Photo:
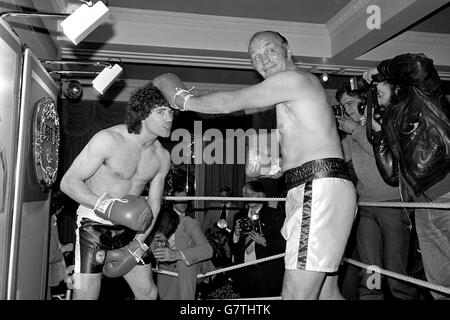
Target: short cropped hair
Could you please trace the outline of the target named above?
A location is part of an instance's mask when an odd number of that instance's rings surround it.
[[[258,36],[265,33],[268,33],[273,35],[281,40],[281,44],[286,50],[289,45],[288,41],[283,35],[276,31],[268,30],[264,31],[260,31],[254,34],[251,38],[249,42],[249,44]]]
[[[232,190],[229,186],[225,186],[223,187],[219,190],[219,194],[223,192],[225,192],[227,197],[230,197],[232,194]]]
[[[353,97],[358,98],[363,101],[365,101],[367,97],[367,95],[366,91],[362,89],[358,90],[352,90],[349,84],[343,84],[336,92],[335,97],[337,102],[339,103],[342,98],[344,94],[346,94],[350,97]]]
[[[142,129],[142,121],[146,119],[154,108],[164,106],[170,107],[169,103],[157,87],[154,86],[152,80],[143,87],[137,89],[130,95],[130,100],[127,105],[126,116],[125,122],[127,126],[128,133],[140,134]]]
[[[258,181],[254,180],[255,181],[250,181],[245,184],[244,187],[246,187],[250,189],[255,192],[259,193],[263,193],[265,196],[266,192],[265,189],[262,183]]]

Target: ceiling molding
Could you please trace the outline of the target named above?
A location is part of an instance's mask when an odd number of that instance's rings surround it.
[[[448,80],[447,69],[450,65],[450,35],[415,32],[407,32],[360,56],[347,59],[331,57],[332,39],[328,33],[337,34],[343,31],[354,28],[353,20],[365,21],[367,15],[365,9],[368,5],[377,4],[383,6],[383,10],[394,8],[394,12],[401,13],[402,9],[422,0],[398,0],[394,4],[389,0],[353,0],[325,25],[316,24],[218,16],[151,10],[141,10],[111,7],[111,18],[105,28],[94,32],[85,40],[87,47],[74,47],[62,36],[58,37],[63,59],[104,60],[113,57],[119,57],[124,63],[157,64],[221,68],[252,69],[250,62],[246,57],[249,37],[253,32],[270,29],[278,30],[289,39],[291,48],[296,57],[301,57],[303,63],[296,63],[299,67],[317,72],[324,70],[341,75],[360,75],[371,66],[375,66],[377,62],[393,56],[393,52],[404,53],[416,48],[434,59],[436,65],[441,65],[445,68],[440,73]],[[310,59],[318,61],[322,60],[327,63],[308,63]],[[94,43],[93,49],[89,49],[89,43]],[[103,42],[111,47],[102,48]],[[145,30],[145,32],[136,32],[136,30]],[[63,0],[53,0],[59,3]]]
[[[352,0],[348,5],[331,19],[327,24],[328,30],[330,30],[331,48],[331,54],[334,59],[345,60],[350,61],[387,42],[397,35],[402,33],[416,21],[420,20],[446,4],[449,0],[436,0],[432,1],[424,0],[356,0]],[[373,15],[365,10],[371,5],[378,6],[380,22],[379,28],[372,28],[368,26],[368,19]]]
[[[450,34],[429,33],[408,31],[387,42],[359,57],[357,60],[376,61],[381,61],[406,52],[422,53],[432,58],[436,66],[450,66]]]
[[[258,31],[272,29],[280,32],[290,39],[291,48],[296,55],[312,57],[330,57],[330,38],[325,25],[317,24],[230,17],[148,10],[140,10],[110,7],[111,16],[107,23],[101,26],[83,41],[87,42],[106,43],[113,45],[136,45],[154,47],[178,48],[235,52],[246,52],[250,35]],[[61,35],[59,41],[68,41]]]
[[[123,51],[93,50],[86,49],[80,50],[74,55],[72,49],[63,48],[63,58],[68,60],[84,58],[85,60],[102,61],[110,58],[119,56],[123,63],[157,64],[183,66],[190,66],[220,68],[245,69],[253,69],[249,59],[243,59],[211,56],[189,55],[181,55],[158,53],[127,52]],[[369,69],[369,67],[365,67],[331,64],[305,63],[295,63],[300,68],[318,73],[327,71],[331,74],[354,76],[359,76]],[[438,71],[444,80],[450,80],[450,76],[448,72],[444,72]]]
[[[341,28],[354,18],[359,15],[366,15],[366,7],[372,4],[376,4],[379,0],[353,0],[342,9],[325,24],[330,34]]]

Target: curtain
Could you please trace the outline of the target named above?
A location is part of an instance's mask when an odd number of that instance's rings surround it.
[[[64,146],[63,163],[62,168],[64,173],[69,168],[75,158],[94,135],[101,130],[112,126],[124,123],[126,107],[126,103],[122,102],[111,104],[106,104],[99,101],[82,101],[78,103],[74,103],[63,99],[62,106],[62,134],[64,141]]]

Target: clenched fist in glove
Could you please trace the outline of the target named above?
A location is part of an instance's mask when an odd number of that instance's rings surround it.
[[[106,193],[105,193],[98,199],[93,211],[100,217],[113,223],[127,227],[139,233],[141,233],[147,230],[151,224],[153,217],[151,208],[147,201],[141,197],[133,195],[127,195],[122,198],[116,198]]]
[[[172,107],[179,110],[184,111],[186,110],[186,104],[189,99],[194,95],[189,92],[193,89],[187,91],[185,86],[178,76],[170,73],[160,75],[153,80],[153,84],[161,91]]]
[[[247,177],[264,178],[268,178],[277,179],[282,176],[281,159],[277,157],[268,156],[263,153],[259,153],[255,150],[249,150],[248,154],[248,158],[245,170]]]
[[[146,244],[141,242],[136,238],[126,246],[118,249],[108,251],[106,256],[104,265],[103,272],[107,277],[120,277],[126,274],[134,268],[142,259],[147,253],[149,248]]]

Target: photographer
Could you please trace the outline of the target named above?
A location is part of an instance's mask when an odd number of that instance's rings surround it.
[[[385,181],[391,185],[400,185],[403,201],[413,201],[420,202],[429,201],[450,203],[450,132],[450,104],[442,92],[440,79],[431,59],[422,54],[404,54],[381,62],[378,67],[367,72],[363,77],[370,83],[375,75],[378,82],[378,103],[387,107],[381,130],[375,129],[374,151],[378,167]],[[415,220],[423,261],[427,281],[445,286],[450,286],[450,214],[449,210],[417,209],[415,213]],[[435,299],[446,299],[450,297],[431,292]]]
[[[346,162],[352,161],[357,179],[356,188],[359,201],[367,202],[400,201],[400,195],[398,189],[385,184],[377,168],[372,146],[369,142],[366,133],[366,128],[367,88],[359,85],[360,90],[351,90],[350,85],[345,85],[336,92],[336,99],[345,109],[344,116],[336,116],[340,130],[348,134],[341,142]],[[369,265],[376,265],[394,272],[407,275],[407,269],[410,238],[411,222],[406,212],[401,208],[359,206],[357,218],[354,225],[354,231],[356,235],[355,249],[349,248],[350,253],[362,262]],[[360,279],[357,292],[360,300],[379,300],[387,298],[385,293],[389,293],[394,299],[411,300],[417,298],[417,290],[407,283],[390,277],[386,278],[387,288],[373,288],[368,281],[371,274],[360,268]]]
[[[236,214],[233,227],[232,234],[231,248],[234,259],[234,264],[238,264],[251,261],[278,254],[283,253],[285,249],[285,241],[280,232],[284,219],[280,212],[267,206],[266,202],[248,202],[248,210],[243,210]],[[284,263],[283,259],[277,259],[238,269],[234,276],[234,284],[241,297],[264,297],[277,296],[281,293],[284,269]],[[243,188],[243,197],[260,198],[265,197],[265,191],[261,183],[257,181],[252,181],[245,184]]]

